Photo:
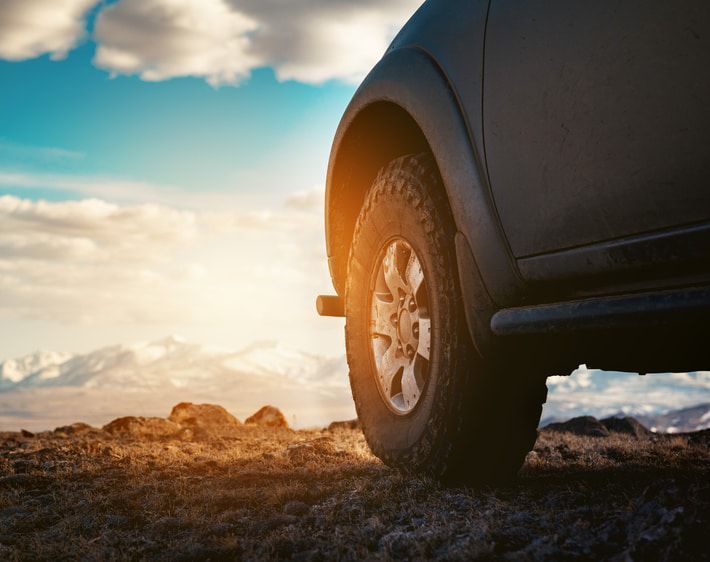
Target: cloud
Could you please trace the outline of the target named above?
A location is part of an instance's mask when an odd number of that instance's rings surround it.
[[[139,74],[143,80],[156,81],[179,76],[205,76],[210,84],[234,83],[244,77],[257,62],[248,52],[248,34],[255,29],[256,23],[246,15],[233,9],[223,0],[204,0],[197,2],[190,0],[124,0],[103,10],[98,18],[95,32],[99,45],[95,59],[96,65],[121,74]]]
[[[122,178],[86,175],[58,174],[8,170],[0,169],[0,185],[16,190],[27,189],[44,189],[67,193],[77,194],[81,196],[123,203],[140,203],[145,202],[189,208],[223,208],[227,205],[234,205],[238,195],[204,191],[198,192],[190,191],[173,185],[161,184]]]
[[[136,75],[147,81],[156,81],[185,76],[202,77],[214,86],[239,83],[256,68],[273,67],[279,80],[293,80],[316,84],[334,79],[356,84],[382,55],[391,39],[420,4],[420,0],[219,0],[120,0],[102,7],[97,16],[94,33],[97,46],[94,64],[115,74]],[[0,59],[25,60],[48,52],[54,60],[63,58],[86,35],[86,15],[100,0],[0,0]]]
[[[233,0],[232,4],[241,8],[258,22],[259,26],[253,37],[252,51],[259,56],[265,65],[272,66],[281,80],[292,79],[309,83],[320,83],[330,79],[338,79],[352,83],[358,83],[383,54],[395,34],[421,4],[421,0],[393,0],[386,2],[379,0],[302,0],[287,2],[280,0],[255,0],[241,1]]]
[[[100,0],[0,0],[0,58],[16,61],[34,58],[48,52],[54,60],[62,59],[85,35],[85,20],[87,13]]]
[[[187,211],[180,211],[154,205],[123,207],[95,199],[59,202],[32,201],[8,195],[0,197],[0,236],[20,236],[24,233],[42,237],[48,235],[56,239],[96,241],[95,248],[102,246],[113,254],[122,248],[132,252],[152,242],[168,240],[186,240],[193,236],[196,220],[195,214]]]
[[[287,210],[187,211],[156,204],[120,205],[96,199],[56,202],[28,200],[8,195],[0,197],[0,321],[33,320],[76,326],[161,326],[161,331],[184,331],[187,325],[224,326],[247,342],[255,337],[282,337],[284,332],[297,326],[283,318],[313,318],[312,297],[327,280],[322,240],[322,226],[319,214]]]
[[[666,410],[686,407],[710,400],[710,372],[680,373],[651,373],[641,377],[634,373],[608,372],[588,368],[582,364],[571,376],[554,376],[547,379],[548,397],[543,410],[543,417],[565,419],[577,415],[593,415],[600,418],[622,412],[628,415],[658,413]]]
[[[123,0],[104,9],[98,16],[95,32],[98,47],[95,59],[96,65],[117,74],[137,74],[144,80],[161,80],[181,76],[203,77],[213,86],[238,83],[257,67],[272,66],[280,80],[296,80],[308,83],[320,83],[334,78],[356,84],[383,53],[396,32],[419,5],[421,0],[394,0],[386,3],[378,0],[203,0],[199,3],[188,0]]]
[[[15,318],[45,319],[68,323],[94,322],[106,316],[114,322],[153,318],[162,313],[166,300],[166,280],[172,278],[177,286],[186,264],[174,262],[173,257],[197,236],[197,220],[194,214],[152,205],[124,207],[93,199],[65,202],[32,201],[3,195],[0,199],[0,315]]]
[[[311,211],[314,210],[318,210],[322,211],[324,207],[324,203],[325,193],[323,187],[315,187],[310,189],[298,191],[292,194],[287,198],[285,203],[287,207],[295,209]]]

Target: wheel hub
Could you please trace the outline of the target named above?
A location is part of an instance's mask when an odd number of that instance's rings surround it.
[[[412,317],[408,310],[402,310],[399,317],[398,334],[400,342],[410,342],[414,339],[418,339],[413,337],[412,324],[413,324]]]
[[[389,408],[402,416],[412,411],[420,400],[428,375],[431,332],[426,283],[421,263],[413,248],[405,241],[400,239],[390,243],[385,249],[376,272],[374,292],[372,296],[370,331],[378,387]]]

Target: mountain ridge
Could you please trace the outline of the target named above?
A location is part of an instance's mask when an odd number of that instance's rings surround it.
[[[40,351],[17,359],[10,359],[0,363],[0,391],[59,386],[91,388],[96,387],[107,388],[130,385],[136,388],[152,387],[158,384],[168,384],[179,388],[187,386],[192,382],[203,382],[208,379],[237,374],[241,376],[278,377],[294,380],[324,382],[333,374],[339,359],[304,352],[284,346],[274,341],[256,341],[236,352],[192,343],[178,336],[172,335],[158,340],[128,344],[109,345],[87,353],[51,352]]]
[[[201,400],[228,404],[234,411],[247,412],[266,402],[280,402],[289,419],[296,415],[302,424],[326,424],[333,420],[353,417],[354,411],[347,375],[348,369],[343,355],[331,357],[306,352],[269,340],[253,342],[235,351],[193,343],[175,334],[155,340],[105,346],[87,353],[41,351],[0,363],[0,426],[44,428],[46,424],[70,422],[68,416],[80,411],[91,423],[105,423],[108,416],[135,409],[142,415],[153,415],[171,400]],[[661,431],[685,431],[710,426],[710,372],[637,375],[628,373],[595,371],[582,366],[570,376],[548,378],[548,400],[544,408],[540,426],[582,415],[591,415],[599,419],[614,416],[633,416],[646,426]]]

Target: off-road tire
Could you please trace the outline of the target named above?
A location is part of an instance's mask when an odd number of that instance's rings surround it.
[[[423,473],[451,484],[501,483],[514,477],[535,442],[542,405],[546,398],[545,378],[540,376],[523,376],[498,364],[483,360],[476,352],[467,330],[458,280],[454,244],[455,229],[436,165],[428,153],[399,157],[382,168],[370,188],[357,220],[349,258],[345,297],[346,319],[346,344],[351,386],[358,416],[370,448],[384,463],[408,472]],[[370,301],[373,284],[372,277],[382,250],[394,238],[404,238],[416,252],[421,262],[428,289],[431,320],[431,348],[428,381],[414,410],[406,415],[397,414],[387,407],[375,380],[376,372],[370,338]]]

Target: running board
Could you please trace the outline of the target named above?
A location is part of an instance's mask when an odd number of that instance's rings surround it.
[[[560,334],[583,331],[601,331],[611,329],[630,329],[706,320],[710,317],[710,288],[704,287],[648,293],[643,293],[621,296],[601,297],[558,303],[504,309],[491,316],[491,328],[494,334],[501,336],[523,336]]]

